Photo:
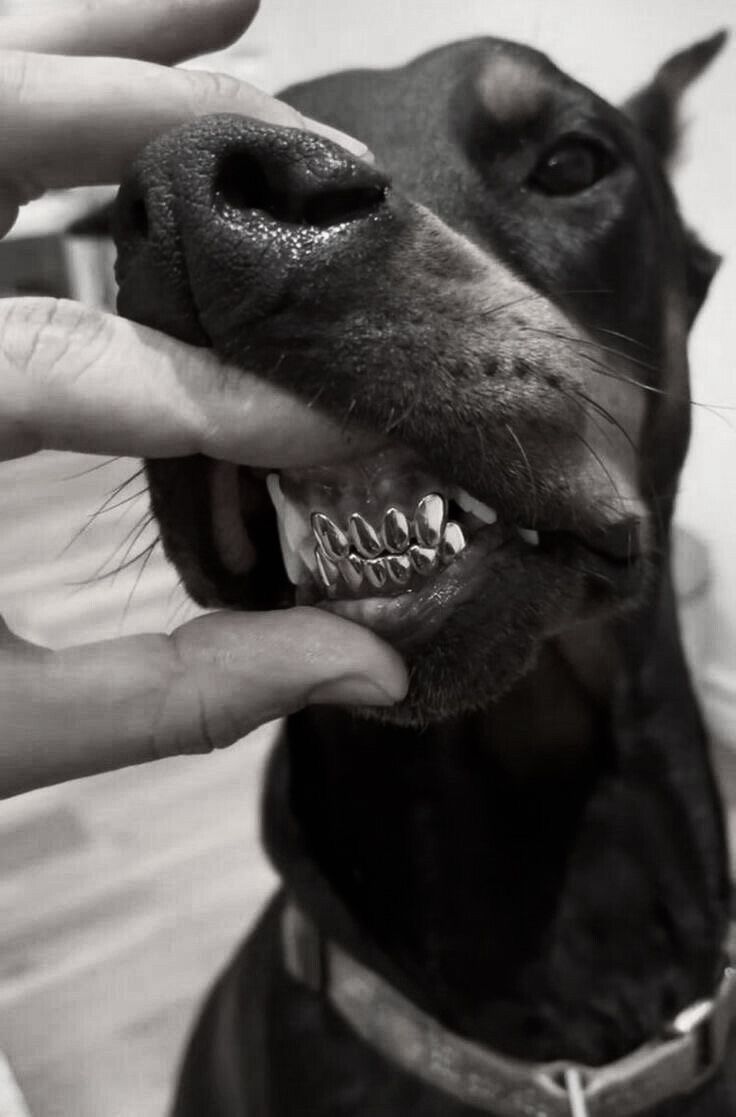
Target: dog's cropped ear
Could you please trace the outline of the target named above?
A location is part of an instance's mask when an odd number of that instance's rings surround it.
[[[626,102],[622,109],[641,129],[658,152],[663,161],[669,160],[676,151],[679,134],[679,102],[685,90],[707,67],[721,50],[728,37],[728,31],[722,30],[707,39],[698,42],[672,56],[659,68],[651,82]]]
[[[692,324],[705,299],[712,280],[722,261],[722,256],[708,248],[692,230],[686,228],[685,233],[686,243],[685,272],[687,296],[688,324]]]

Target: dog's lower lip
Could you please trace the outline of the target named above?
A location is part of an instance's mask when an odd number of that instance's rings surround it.
[[[491,527],[478,531],[462,554],[424,587],[392,597],[366,597],[358,599],[323,600],[318,602],[317,606],[367,627],[401,647],[425,642],[433,636],[450,617],[457,607],[474,598],[488,579],[487,560],[492,553],[508,546]]]

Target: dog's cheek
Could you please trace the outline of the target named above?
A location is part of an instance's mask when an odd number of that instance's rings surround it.
[[[291,605],[291,592],[283,565],[274,511],[263,484],[254,485],[254,496],[248,508],[247,531],[256,553],[256,563],[246,573],[235,575],[227,571],[220,561],[213,542],[207,460],[198,456],[173,460],[146,462],[152,510],[157,521],[166,556],[177,570],[190,597],[199,605],[206,608],[230,607],[242,610],[259,611]]]

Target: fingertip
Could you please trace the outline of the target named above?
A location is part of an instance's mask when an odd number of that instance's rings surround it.
[[[375,164],[375,156],[365,143],[338,129],[308,117],[302,117],[305,129],[311,131],[335,142],[356,157],[371,164]]]
[[[395,705],[401,698],[387,691],[372,679],[357,675],[330,681],[315,688],[307,697],[307,705],[349,705],[386,707]]]
[[[368,704],[391,704],[402,700],[406,695],[409,683],[407,668],[400,654],[383,639],[369,629],[318,607],[301,607],[291,611],[291,615],[299,615],[299,623],[304,624],[313,650],[321,660],[327,673],[333,676],[325,681],[330,684],[348,679],[365,681],[377,687],[383,695],[383,701]]]

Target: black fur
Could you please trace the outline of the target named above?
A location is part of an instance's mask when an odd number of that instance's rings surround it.
[[[344,710],[308,710],[290,719],[268,781],[265,840],[288,889],[323,928],[451,1028],[521,1058],[606,1063],[655,1035],[680,1008],[712,991],[722,967],[729,889],[722,820],[704,733],[681,651],[668,565],[669,521],[690,430],[685,340],[717,261],[683,225],[662,167],[673,146],[677,97],[721,45],[714,38],[665,64],[651,87],[620,112],[563,74],[538,52],[497,40],[476,40],[436,50],[397,70],[342,73],[294,88],[285,95],[300,109],[363,138],[377,154],[377,168],[359,163],[325,140],[232,117],[211,118],[183,128],[149,147],[120,193],[117,222],[121,310],[287,386],[308,402],[416,449],[438,475],[496,506],[505,519],[541,529],[547,544],[534,554],[519,543],[490,558],[483,587],[422,644],[402,643],[413,677],[408,700],[377,723]],[[391,1068],[359,1043],[320,1000],[286,978],[277,954],[278,900],[216,988],[194,1037],[178,1093],[176,1117],[288,1117],[459,1116],[468,1111]],[[260,560],[243,580],[226,574],[209,535],[205,461],[148,463],[152,496],[167,548],[197,600],[240,607],[273,607],[291,600],[259,478],[244,473]],[[665,1107],[663,1114],[736,1114],[732,1085],[721,1076],[700,1095]],[[542,164],[563,145],[577,170],[597,176],[584,189],[554,193]]]

